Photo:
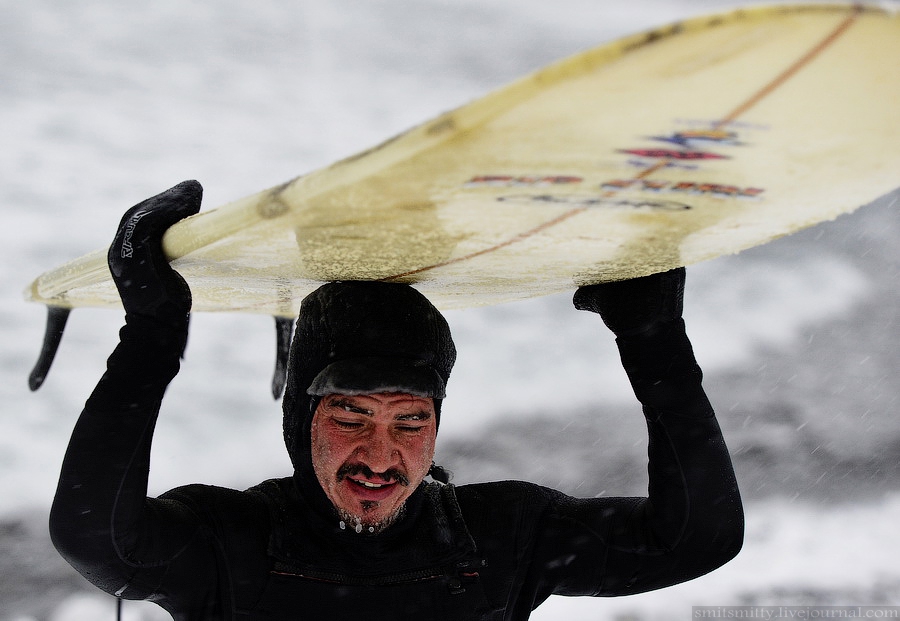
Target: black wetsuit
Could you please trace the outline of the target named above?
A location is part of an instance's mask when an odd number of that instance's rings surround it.
[[[151,438],[164,390],[178,370],[183,335],[141,320],[123,328],[121,342],[109,360],[108,370],[89,399],[73,433],[50,519],[55,545],[73,566],[95,585],[122,598],[153,599],[180,620],[344,619],[389,621],[396,619],[523,619],[550,594],[603,596],[631,594],[688,580],[718,567],[736,554],[742,540],[742,510],[730,460],[712,410],[700,386],[700,377],[681,323],[651,339],[618,341],[623,361],[649,423],[649,498],[573,498],[535,484],[508,481],[466,485],[423,484],[410,498],[404,518],[382,534],[370,535],[341,528],[336,517],[318,509],[309,497],[316,484],[298,474],[242,492],[200,485],[176,489],[156,499],[146,498]]]

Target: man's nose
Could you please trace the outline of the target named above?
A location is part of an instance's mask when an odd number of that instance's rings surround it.
[[[365,458],[365,462],[372,471],[377,474],[383,473],[389,469],[395,467],[399,464],[399,451],[389,434],[385,431],[374,430],[363,444],[362,449]]]

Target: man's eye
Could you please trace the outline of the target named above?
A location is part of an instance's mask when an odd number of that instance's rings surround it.
[[[425,427],[420,425],[419,426],[409,425],[402,425],[397,427],[398,430],[405,433],[413,433],[421,431]]]
[[[363,426],[363,424],[358,422],[341,420],[339,419],[333,419],[336,425],[341,428],[346,429],[357,429]]]

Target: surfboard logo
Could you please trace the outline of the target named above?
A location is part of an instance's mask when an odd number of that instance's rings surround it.
[[[669,134],[652,136],[647,139],[670,143],[680,148],[647,148],[619,149],[618,152],[634,156],[627,161],[629,165],[645,168],[644,172],[634,178],[607,180],[600,185],[601,189],[610,192],[633,191],[659,193],[675,193],[725,198],[758,199],[766,190],[756,187],[688,180],[671,181],[650,179],[652,173],[663,168],[700,169],[700,163],[731,159],[730,156],[704,150],[706,145],[718,145],[724,147],[740,147],[746,144],[739,139],[739,132],[725,126],[730,124],[715,122],[709,127],[695,127],[673,131]]]
[[[617,208],[648,209],[670,211],[679,211],[690,210],[691,206],[684,203],[668,200],[656,200],[636,198],[623,198],[598,195],[561,195],[543,194],[541,195],[513,195],[498,197],[499,202],[554,204],[563,205],[574,208],[607,207]]]
[[[710,144],[730,146],[739,146],[742,144],[738,139],[737,132],[721,129],[696,129],[692,130],[678,131],[666,136],[653,136],[649,139],[674,144],[686,148],[696,148]]]
[[[729,156],[708,152],[692,150],[660,149],[649,148],[647,149],[620,149],[619,152],[646,158],[659,159],[682,160],[711,160],[730,159]]]
[[[489,186],[493,187],[540,186],[567,185],[581,183],[583,178],[576,176],[559,175],[537,176],[484,175],[473,177],[463,185],[466,187],[474,187]]]
[[[668,169],[673,169],[694,171],[700,168],[698,164],[685,161],[678,162],[667,160],[658,161],[660,160],[645,159],[637,157],[631,157],[626,162],[627,165],[635,168],[644,169],[652,168],[657,169],[660,167]]]
[[[610,191],[633,190],[658,193],[677,193],[714,196],[725,198],[732,198],[757,199],[766,190],[756,187],[745,187],[734,185],[689,181],[662,181],[643,179],[618,179],[605,182],[600,185],[602,189]]]
[[[673,130],[669,133],[647,136],[643,139],[667,143],[678,148],[665,148],[657,147],[618,149],[618,153],[623,153],[633,156],[626,162],[631,166],[655,169],[664,168],[677,168],[693,170],[699,169],[701,163],[719,160],[730,160],[731,156],[708,150],[710,146],[726,148],[744,146],[737,131],[733,128],[733,123],[710,122],[708,127],[693,127]]]

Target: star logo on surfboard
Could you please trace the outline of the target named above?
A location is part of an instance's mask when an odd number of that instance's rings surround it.
[[[653,136],[649,139],[674,144],[686,148],[697,148],[710,145],[739,146],[743,144],[738,140],[736,132],[722,129],[693,129],[674,132],[666,136]]]
[[[711,127],[705,127],[684,129],[661,135],[650,136],[645,139],[671,144],[678,148],[664,148],[658,147],[619,149],[618,152],[627,154],[640,159],[632,159],[628,163],[640,167],[659,167],[661,162],[665,162],[666,167],[696,169],[696,163],[705,161],[728,160],[730,156],[706,150],[709,146],[732,147],[745,145],[739,139],[737,132],[730,129],[725,129],[713,123]]]

